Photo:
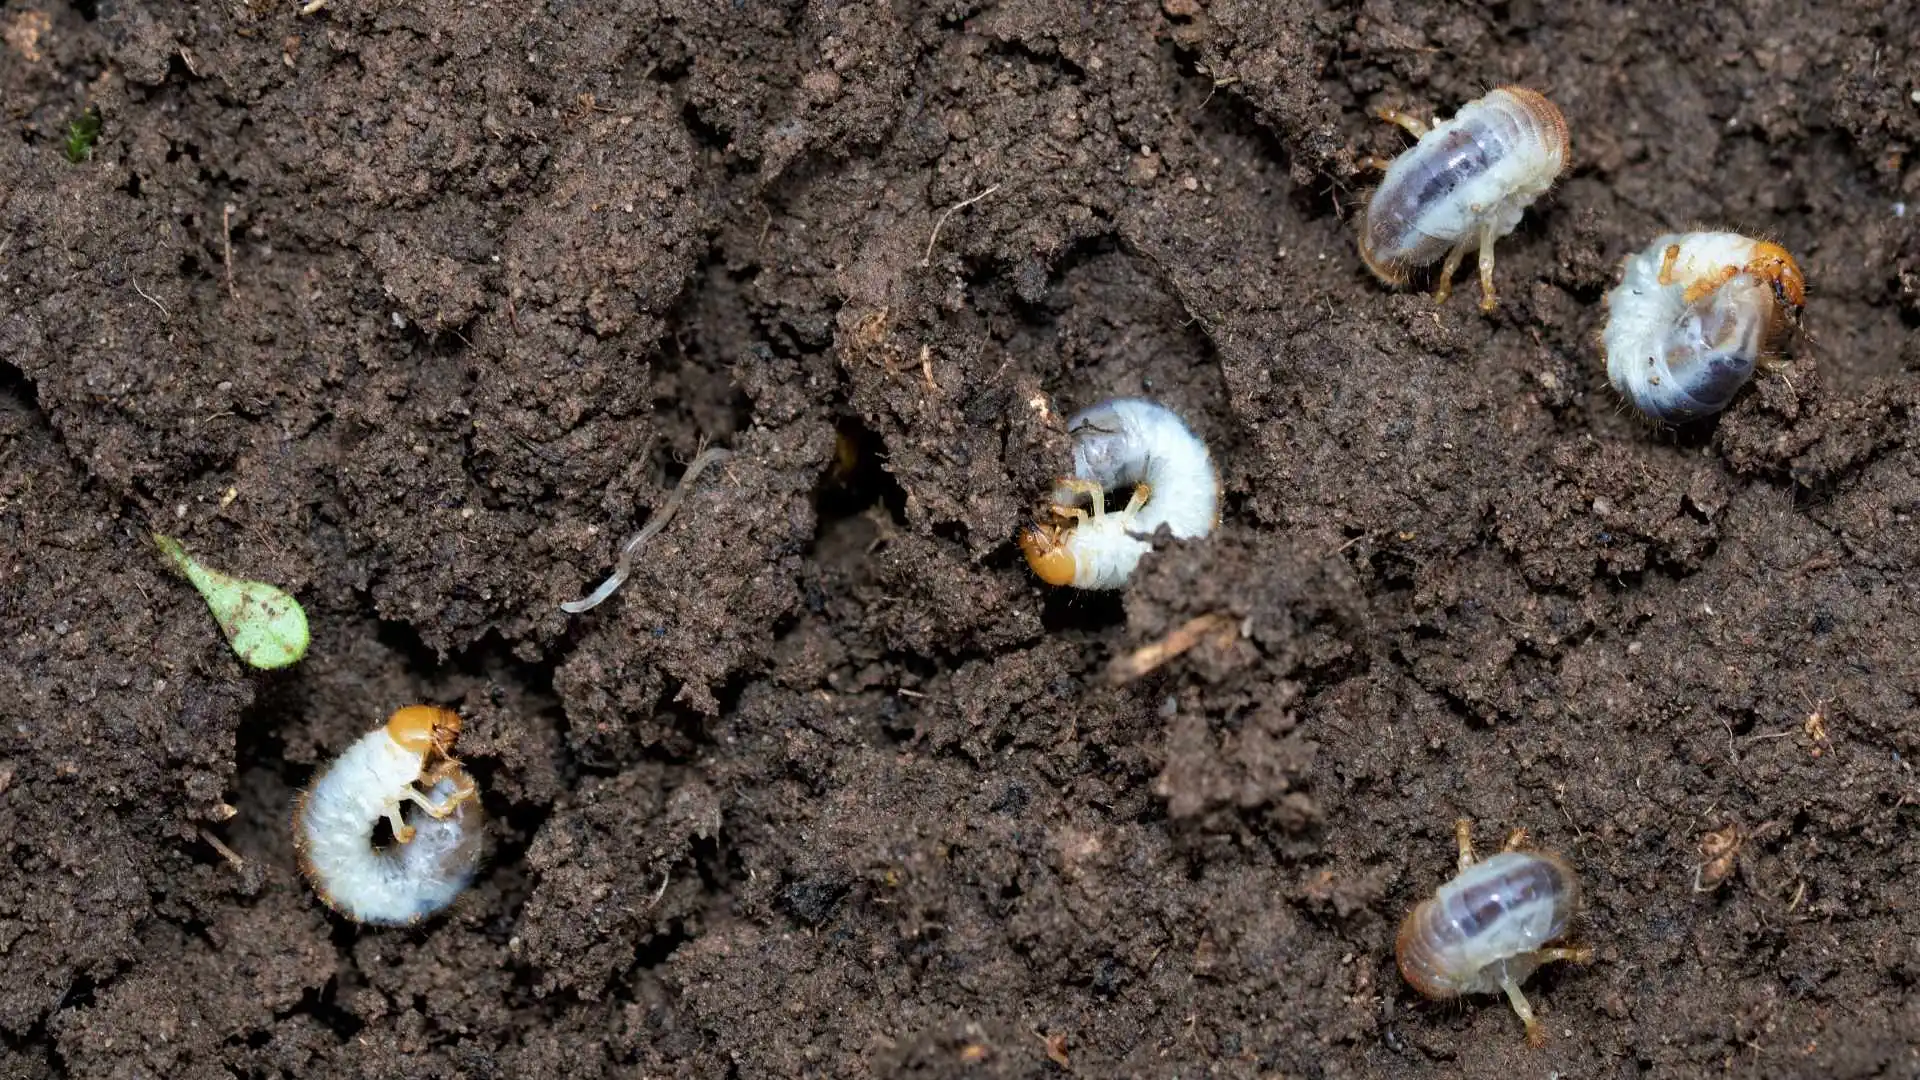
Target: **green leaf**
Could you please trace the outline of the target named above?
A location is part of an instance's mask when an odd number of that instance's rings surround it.
[[[90,108],[69,124],[65,145],[65,152],[70,162],[77,164],[87,161],[91,157],[94,144],[102,129],[102,119],[99,113]]]
[[[189,556],[178,541],[156,533],[152,538],[171,563],[203,596],[232,648],[243,661],[256,669],[275,669],[289,666],[301,660],[310,642],[307,617],[298,602],[288,593],[266,583],[240,579],[206,567]]]

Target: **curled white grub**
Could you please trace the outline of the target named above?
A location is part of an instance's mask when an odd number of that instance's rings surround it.
[[[1087,408],[1069,419],[1068,430],[1074,437],[1074,476],[1058,480],[1046,517],[1022,530],[1018,541],[1033,571],[1046,583],[1088,589],[1122,589],[1142,556],[1153,548],[1148,539],[1163,523],[1176,538],[1208,536],[1218,520],[1219,479],[1206,446],[1175,413],[1156,403],[1137,399],[1115,399]],[[1133,487],[1127,507],[1110,513],[1103,508],[1107,490]]]
[[[409,706],[396,711],[386,724],[351,744],[297,800],[292,820],[299,866],[324,904],[351,919],[380,926],[418,923],[448,906],[469,885],[479,861],[485,833],[476,784],[450,753],[461,724],[456,713],[434,706]],[[374,832],[383,820],[389,825],[394,842],[375,847]],[[410,802],[416,812],[410,821],[402,809]]]

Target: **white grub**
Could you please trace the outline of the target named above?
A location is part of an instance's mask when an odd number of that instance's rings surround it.
[[[394,713],[387,723],[349,746],[296,801],[293,822],[299,864],[315,891],[330,908],[356,921],[380,925],[416,924],[448,906],[469,884],[480,859],[484,829],[474,781],[449,754],[460,723],[452,711],[429,706],[409,706]],[[383,819],[388,823],[395,840],[383,848],[374,847],[374,829]],[[404,820],[402,804],[414,803],[416,821]]]
[[[1386,166],[1383,180],[1370,198],[1359,222],[1359,251],[1368,268],[1384,282],[1397,287],[1407,284],[1410,269],[1445,259],[1434,295],[1443,302],[1450,295],[1451,281],[1466,254],[1477,247],[1483,311],[1496,307],[1493,277],[1495,240],[1512,232],[1531,203],[1550,188],[1569,161],[1568,129],[1560,110],[1539,93],[1520,87],[1501,87],[1462,107],[1451,119],[1430,126],[1399,109],[1380,109],[1376,115],[1408,130],[1420,140]]]
[[[1074,475],[1058,482],[1046,515],[1053,520],[1034,523],[1021,532],[1019,543],[1033,571],[1046,583],[1088,589],[1123,588],[1141,557],[1153,548],[1149,539],[1163,524],[1177,538],[1206,537],[1218,521],[1219,479],[1206,446],[1175,413],[1155,403],[1137,399],[1114,399],[1081,411],[1069,420],[1068,429],[1074,438]],[[1126,508],[1108,512],[1104,506],[1106,491],[1130,487],[1134,488]]]
[[[1445,999],[1471,994],[1504,992],[1525,1026],[1529,1042],[1542,1042],[1539,1024],[1520,986],[1538,966],[1558,960],[1585,962],[1591,959],[1591,949],[1548,946],[1565,932],[1579,907],[1580,887],[1567,862],[1551,854],[1516,850],[1526,834],[1516,831],[1503,852],[1480,862],[1474,859],[1469,821],[1456,822],[1460,872],[1414,909],[1403,922],[1396,941],[1396,957],[1404,978],[1413,988],[1428,998]]]
[[[1607,295],[1608,319],[1602,338],[1610,384],[1643,414],[1655,420],[1676,423],[1717,413],[1726,407],[1772,349],[1785,328],[1797,324],[1805,293],[1804,278],[1790,254],[1777,245],[1727,231],[1661,235],[1646,249],[1624,260],[1621,283]]]

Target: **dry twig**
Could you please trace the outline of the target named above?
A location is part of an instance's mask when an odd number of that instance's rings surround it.
[[[209,830],[203,828],[199,830],[202,839],[227,861],[234,870],[243,870],[245,866],[244,858],[222,841]]]
[[[230,298],[237,298],[234,282],[233,273],[231,235],[231,217],[236,208],[233,204],[228,203],[223,206],[222,222],[223,226],[223,258],[226,282]]]
[[[1113,685],[1123,685],[1147,674],[1188,651],[1209,637],[1215,637],[1222,648],[1230,645],[1238,633],[1238,625],[1232,617],[1224,613],[1215,612],[1201,615],[1189,620],[1159,641],[1143,647],[1126,656],[1117,658],[1110,664],[1107,673],[1108,682]]]

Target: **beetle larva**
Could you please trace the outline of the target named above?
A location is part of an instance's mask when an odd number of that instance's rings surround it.
[[[1176,538],[1207,536],[1217,522],[1220,484],[1207,447],[1175,413],[1155,403],[1136,399],[1115,399],[1083,410],[1070,419],[1067,430],[1074,436],[1074,476],[1058,481],[1048,512],[1053,521],[1033,524],[1020,532],[1019,543],[1033,571],[1048,584],[1091,589],[1123,588],[1141,557],[1153,547],[1147,539],[1164,523]],[[1125,509],[1108,513],[1103,507],[1106,490],[1132,486],[1132,495]],[[1083,498],[1088,504],[1085,510],[1075,503]]]
[[[349,746],[296,802],[293,823],[298,864],[327,906],[356,921],[384,925],[415,924],[448,906],[468,885],[478,864],[484,833],[476,783],[450,754],[461,724],[455,712],[433,706],[409,706],[396,711],[387,723]],[[393,833],[393,843],[381,848],[373,847],[374,829],[384,819]],[[422,813],[417,823],[407,823],[401,811],[410,802]]]
[[[1504,992],[1525,1026],[1530,1044],[1543,1042],[1539,1024],[1520,986],[1539,965],[1559,960],[1585,962],[1591,959],[1591,949],[1548,946],[1565,932],[1579,906],[1580,888],[1567,862],[1552,854],[1516,850],[1525,832],[1516,832],[1503,852],[1478,863],[1474,860],[1469,821],[1456,822],[1460,872],[1405,917],[1396,941],[1396,957],[1405,980],[1420,994],[1436,1000],[1478,993]]]
[[[1491,311],[1496,304],[1493,276],[1495,241],[1514,230],[1528,205],[1550,188],[1569,160],[1568,128],[1560,110],[1538,92],[1519,87],[1501,87],[1462,107],[1451,119],[1429,126],[1396,108],[1378,110],[1379,117],[1402,126],[1420,140],[1387,165],[1381,185],[1374,191],[1360,219],[1359,251],[1368,268],[1386,284],[1405,286],[1411,269],[1445,258],[1435,291],[1436,300],[1445,301],[1463,257],[1477,245],[1482,310]]]
[[[1726,231],[1660,235],[1648,248],[1624,260],[1621,284],[1607,295],[1608,319],[1602,340],[1611,384],[1643,414],[1660,421],[1678,422],[1721,412],[1751,377],[1756,365],[1773,349],[1785,328],[1796,325],[1805,299],[1805,280],[1791,255],[1778,245]]]

